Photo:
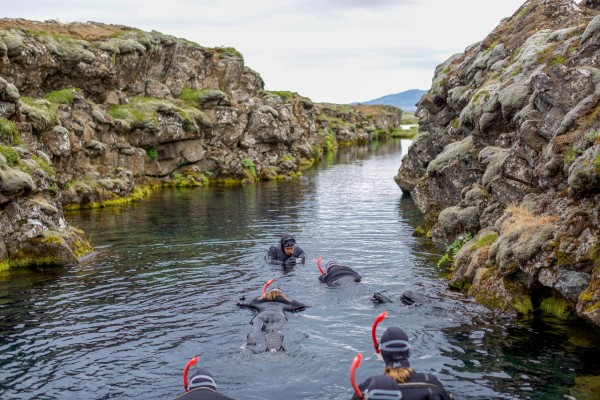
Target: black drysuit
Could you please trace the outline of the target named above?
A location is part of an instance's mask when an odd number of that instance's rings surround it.
[[[320,281],[327,284],[331,286],[336,285],[340,285],[345,283],[354,282],[360,282],[362,278],[358,273],[351,268],[346,266],[340,265],[336,263],[334,264],[328,263],[331,264],[327,267],[326,274],[318,277]]]
[[[443,386],[436,377],[430,374],[420,373],[414,372],[406,383],[398,383],[387,375],[382,375],[369,378],[359,386],[364,398],[373,400],[380,399],[424,400],[447,400],[452,399],[452,395],[445,390]],[[355,393],[351,400],[358,400],[358,396]]]
[[[273,300],[269,301],[257,297],[249,303],[237,303],[237,306],[250,308],[259,312],[250,322],[253,328],[247,337],[247,343],[255,353],[265,351],[269,352],[284,351],[283,344],[283,334],[281,331],[287,319],[284,312],[292,312],[301,311],[308,306],[294,300],[290,301],[281,296],[277,296]]]

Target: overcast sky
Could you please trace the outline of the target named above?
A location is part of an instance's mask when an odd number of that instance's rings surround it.
[[[127,25],[147,31],[154,30],[190,40],[207,47],[234,47],[244,55],[245,64],[260,73],[268,90],[290,90],[320,102],[346,103],[356,101],[365,101],[414,88],[429,90],[435,67],[455,53],[462,52],[468,45],[481,40],[500,23],[502,18],[511,16],[526,0],[160,0],[2,0],[1,17],[39,20],[56,19],[63,22],[90,21]]]

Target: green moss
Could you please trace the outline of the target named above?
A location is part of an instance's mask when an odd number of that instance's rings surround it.
[[[489,233],[491,234],[484,235],[477,240],[470,248],[470,252],[486,246],[493,244],[498,238],[498,234],[496,233]]]
[[[184,87],[178,99],[186,104],[201,108],[210,102],[215,102],[217,103],[223,101],[228,102],[229,98],[226,93],[218,89],[208,89],[198,90]]]
[[[507,78],[507,79],[511,79],[512,78],[521,72],[521,65],[519,65],[511,72]]]
[[[217,47],[212,49],[219,54],[231,57],[238,58],[243,60],[243,55],[236,49],[232,47]]]
[[[414,126],[407,129],[394,129],[391,134],[392,139],[393,138],[414,139],[418,133],[418,126]]]
[[[531,13],[531,11],[537,7],[539,3],[539,1],[537,1],[530,4],[526,7],[525,7],[520,11],[519,12],[516,17],[517,19],[521,19],[524,18]]]
[[[157,149],[153,147],[147,150],[146,151],[147,156],[152,160],[155,160],[157,157]]]
[[[10,146],[0,145],[0,153],[6,158],[8,166],[14,167],[18,165],[20,160],[20,156],[19,156],[18,152],[13,149]]]
[[[175,106],[171,103],[165,100],[145,97],[135,97],[131,99],[129,104],[113,105],[108,108],[107,112],[113,119],[122,121],[125,130],[130,130],[136,128],[158,128],[158,121],[157,114],[158,110],[165,111],[170,109],[174,110]]]
[[[598,156],[593,160],[592,165],[593,165],[596,172],[599,173],[600,173],[600,156]]]
[[[566,59],[564,56],[560,55],[559,55],[554,58],[554,60],[549,64],[551,65],[555,65],[559,64],[562,65],[566,64]]]
[[[355,124],[349,122],[339,117],[333,117],[325,114],[321,114],[317,117],[317,121],[326,123],[330,127],[343,127],[351,129],[356,129],[356,128]]]
[[[314,145],[311,145],[311,155],[316,159],[321,159],[323,154],[323,149],[317,145],[316,144],[312,144]]]
[[[45,100],[26,97],[22,97],[19,99],[22,112],[27,116],[27,120],[31,123],[33,130],[39,133],[47,131],[58,124],[58,119],[56,113],[57,106]]]
[[[550,46],[545,48],[537,53],[537,63],[540,64],[550,63],[551,61],[555,59],[553,46]]]
[[[0,260],[0,271],[5,271],[9,269],[10,267],[9,260],[7,259],[4,259]]]
[[[11,258],[9,261],[9,268],[24,268],[33,266],[44,267],[60,267],[64,264],[59,258],[51,256],[43,257],[35,257],[18,252],[14,254],[16,258]]]
[[[514,308],[519,314],[523,315],[527,315],[533,313],[533,305],[531,299],[528,295],[520,294],[516,294],[513,298],[511,303]]]
[[[267,91],[270,93],[277,95],[283,99],[286,100],[290,100],[290,101],[294,99],[294,95],[292,92],[288,91]]]
[[[57,34],[46,34],[41,32],[37,32],[39,40],[45,44],[49,50],[59,58],[68,62],[75,63],[84,62],[88,64],[94,62],[96,58],[94,53],[89,50],[89,42],[69,36]]]
[[[330,133],[326,136],[325,141],[325,148],[327,152],[333,152],[337,151],[338,147],[338,143],[335,134],[331,133]]]
[[[576,158],[584,152],[580,149],[576,149],[573,145],[570,145],[567,150],[565,154],[564,160],[564,165],[566,166],[570,164],[575,161]]]
[[[572,309],[564,299],[559,297],[551,297],[542,299],[540,305],[540,309],[545,313],[553,315],[558,318],[564,320],[570,319],[575,315]]]
[[[20,137],[15,123],[3,117],[0,117],[0,140],[9,144],[20,144],[22,141]]]
[[[81,92],[81,89],[75,88],[67,88],[69,89],[60,90],[47,93],[44,98],[52,103],[72,105],[74,100],[75,94]]]
[[[93,252],[93,248],[89,242],[85,238],[83,231],[73,227],[69,227],[69,231],[70,241],[71,242],[70,247],[73,252],[77,258],[81,257],[92,252]]]
[[[210,120],[207,115],[195,107],[188,105],[181,107],[174,103],[168,100],[148,97],[135,97],[131,99],[129,104],[115,105],[109,107],[107,112],[113,119],[120,120],[127,131],[137,128],[145,128],[158,129],[158,114],[178,115],[182,122],[184,129],[195,131],[198,130],[198,124],[208,126],[212,125]]]
[[[485,101],[489,98],[490,94],[489,90],[485,89],[480,89],[473,97],[471,103],[476,103],[481,97]]]
[[[135,186],[133,190],[133,192],[131,196],[131,201],[140,201],[144,198],[150,195],[152,191],[152,187],[142,186]]]
[[[421,226],[417,226],[417,227],[414,232],[414,235],[420,237],[421,237],[425,236],[426,232],[425,231]]]
[[[209,179],[205,174],[196,172],[186,172],[185,174],[179,173],[174,173],[172,176],[172,180],[169,186],[182,187],[191,187],[206,186],[210,183]]]
[[[94,202],[79,204],[80,203],[72,204],[63,204],[63,210],[68,211],[84,209],[93,209],[130,204],[130,203],[140,201],[151,193],[153,189],[160,186],[153,186],[147,185],[145,186],[138,186],[134,187],[133,192],[130,196],[114,198],[100,202]],[[81,183],[78,182],[73,182],[69,185],[74,187]]]
[[[569,389],[569,396],[563,396],[566,398],[571,398],[581,400],[595,400],[600,398],[600,376],[596,375],[590,376],[575,376],[574,386]]]
[[[494,41],[483,53],[483,55],[485,55],[487,54],[495,48],[499,43],[496,41]]]
[[[531,297],[524,288],[514,281],[505,278],[503,279],[504,285],[511,298],[511,305],[515,311],[522,315],[527,315],[532,314],[534,310],[532,302]]]
[[[588,307],[583,311],[586,313],[591,313],[600,308],[600,301]]]
[[[43,171],[50,176],[56,176],[56,172],[53,167],[40,157],[36,155],[32,155],[33,160],[34,160]]]
[[[256,179],[256,170],[255,165],[252,159],[247,158],[242,160],[242,164],[244,167],[244,169],[250,173],[250,177],[254,177],[252,178]]]

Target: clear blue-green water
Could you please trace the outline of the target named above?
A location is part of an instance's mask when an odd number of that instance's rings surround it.
[[[543,318],[515,321],[498,316],[459,294],[448,291],[436,265],[440,252],[425,240],[411,236],[422,217],[409,196],[403,196],[393,180],[408,142],[392,141],[338,152],[298,180],[262,183],[241,187],[215,187],[160,191],[141,203],[118,208],[67,213],[70,223],[87,231],[97,253],[76,267],[60,270],[21,270],[0,274],[0,399],[170,399],[182,393],[182,368],[192,356],[200,354],[200,364],[213,374],[222,393],[241,399],[349,399],[352,394],[348,372],[352,358],[360,351],[365,356],[357,374],[359,382],[384,370],[382,364],[374,358],[369,328],[376,315],[387,309],[390,316],[380,325],[379,336],[387,326],[398,325],[408,332],[411,342],[412,367],[435,374],[457,399],[572,399],[595,398],[593,394],[581,395],[600,374],[600,343],[597,334],[587,326]],[[284,331],[286,353],[255,353],[244,347],[253,312],[236,306],[238,298],[259,296],[263,284],[270,278],[291,298],[310,305],[307,310],[289,315]],[[308,255],[308,262],[289,271],[263,264],[264,253],[285,231],[294,234]],[[363,283],[341,288],[328,288],[319,283],[315,258],[320,255],[326,260],[337,259],[363,274]],[[437,302],[416,307],[403,305],[397,298],[407,289],[443,298]],[[377,306],[370,301],[373,292],[386,290],[396,303]]]

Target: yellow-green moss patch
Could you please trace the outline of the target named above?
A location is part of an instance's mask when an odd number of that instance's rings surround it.
[[[10,144],[18,144],[22,141],[20,137],[15,123],[3,117],[0,117],[0,141]]]
[[[574,315],[572,308],[569,305],[564,298],[556,297],[543,298],[540,304],[540,309],[544,312],[553,315],[559,319],[566,320],[572,318]]]
[[[51,103],[73,105],[74,98],[77,93],[81,93],[81,89],[77,88],[70,88],[47,93],[44,97],[47,100]]]
[[[58,124],[58,120],[56,113],[57,105],[53,105],[48,100],[25,97],[19,99],[22,112],[27,116],[27,120],[31,123],[33,130],[39,133],[44,132],[52,128]]]

